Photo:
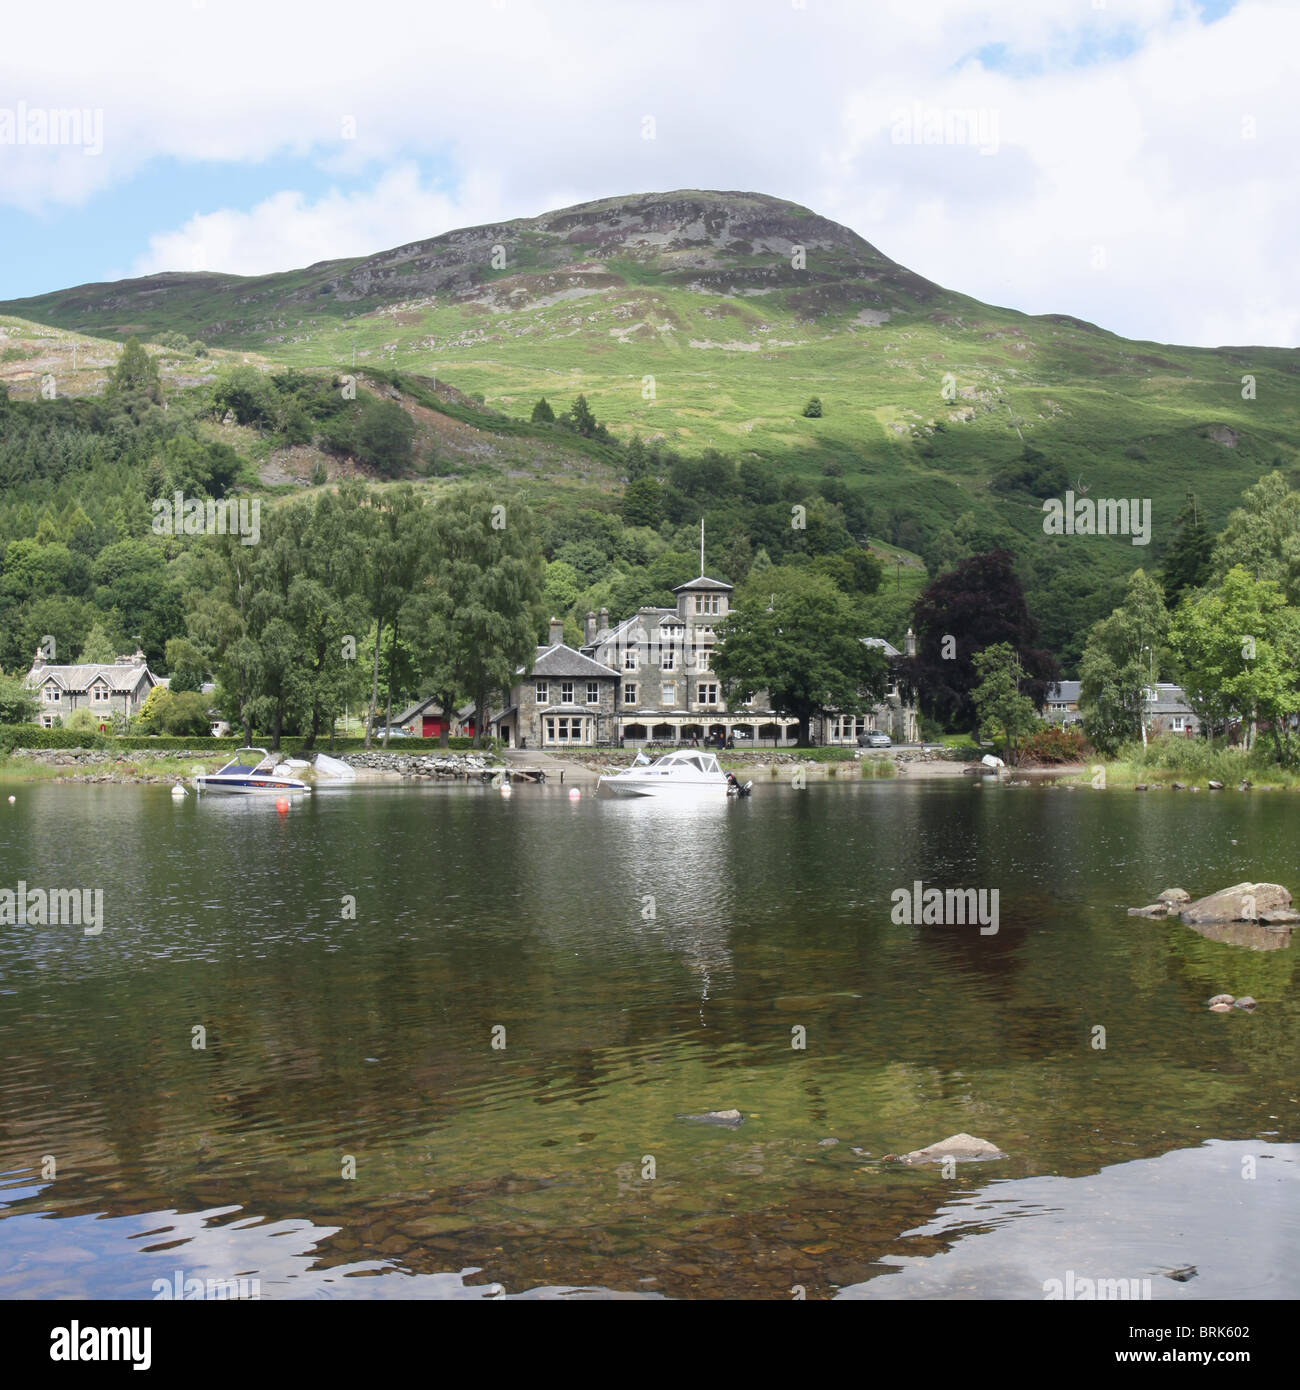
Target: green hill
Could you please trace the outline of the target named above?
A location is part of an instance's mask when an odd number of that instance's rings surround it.
[[[832,476],[866,496],[870,534],[942,563],[951,533],[1016,538],[1057,634],[1089,615],[1072,612],[1072,589],[1097,591],[1135,566],[1154,564],[1189,490],[1216,527],[1247,486],[1272,466],[1294,474],[1300,459],[1299,351],[1253,347],[1191,348],[1130,341],[1066,315],[1031,316],[982,303],[924,280],[843,227],[795,204],[753,193],[680,191],[609,199],[496,225],[465,229],[372,256],[257,277],[179,273],[71,289],[0,305],[0,313],[101,337],[183,335],[294,367],[381,369],[454,383],[503,415],[524,419],[542,394],[560,409],[582,391],[600,420],[624,440],[636,433],[689,456],[712,446],[737,459],[758,458],[799,479]],[[1041,499],[1064,486],[1098,497],[1151,498],[1154,525],[1150,549],[1116,537],[1043,537]],[[812,395],[823,403],[820,418],[801,413]],[[1242,398],[1246,376],[1254,379],[1254,399]]]

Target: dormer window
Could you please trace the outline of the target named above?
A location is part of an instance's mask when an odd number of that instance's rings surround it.
[[[61,703],[61,692],[58,686],[48,685],[44,689],[44,700],[48,703]]]
[[[108,686],[101,681],[94,684],[90,690],[90,695],[92,703],[96,703],[103,704],[108,702],[110,697],[110,692]]]

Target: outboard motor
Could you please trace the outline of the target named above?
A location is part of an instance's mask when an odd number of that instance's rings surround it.
[[[733,772],[729,771],[725,775],[727,783],[727,794],[742,797],[751,794],[753,784],[752,780],[741,785]]]

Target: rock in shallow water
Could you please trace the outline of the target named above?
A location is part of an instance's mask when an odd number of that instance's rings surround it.
[[[742,1113],[735,1109],[730,1109],[697,1114],[679,1115],[679,1119],[692,1122],[714,1124],[732,1127],[739,1127],[743,1122]]]
[[[907,1164],[940,1162],[949,1157],[960,1160],[997,1159],[1006,1158],[1007,1154],[988,1141],[962,1132],[921,1149],[903,1155],[897,1160]]]
[[[1197,900],[1184,907],[1181,912],[1182,920],[1189,924],[1212,924],[1259,920],[1262,915],[1289,908],[1292,900],[1289,890],[1280,884],[1243,882]]]

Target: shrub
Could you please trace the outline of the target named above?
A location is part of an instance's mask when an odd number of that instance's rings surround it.
[[[1034,763],[1053,764],[1080,762],[1094,755],[1092,746],[1081,732],[1053,725],[1039,730],[1024,741],[1020,750],[1020,764]]]
[[[823,414],[822,404],[819,398],[814,396],[803,406],[802,415],[806,418],[821,418]]]

